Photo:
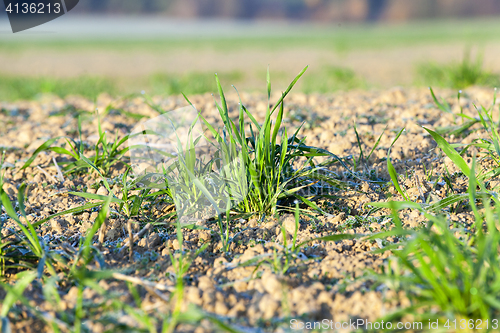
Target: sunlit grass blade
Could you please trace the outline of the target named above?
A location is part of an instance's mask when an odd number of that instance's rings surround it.
[[[375,144],[372,148],[366,159],[368,162],[370,159],[370,158],[375,150],[377,149],[380,143],[382,137],[387,129],[387,126],[386,126],[378,138]]]
[[[440,110],[446,113],[452,113],[451,107],[443,98],[442,102],[439,101],[436,96],[432,88],[430,86],[429,88],[430,92],[435,104],[437,105]]]
[[[22,295],[25,289],[35,280],[37,276],[36,272],[32,271],[28,271],[17,274],[18,281],[13,287],[0,282],[0,286],[6,290],[7,294],[2,302],[2,308],[0,314],[3,323],[8,321],[7,316],[10,311],[12,307],[16,302]],[[2,326],[2,330],[7,329],[7,327]]]
[[[82,154],[81,153],[80,157],[90,168],[94,170],[100,175],[104,185],[110,194],[112,194],[113,193],[110,187],[108,182],[99,169],[87,158]]]
[[[283,100],[288,94],[300,78],[306,71],[308,68],[308,66],[306,66],[294,79],[290,84],[282,95],[282,96],[277,102],[273,108],[270,113],[273,114],[276,109],[281,103]]]
[[[478,119],[471,119],[467,121],[460,125],[449,126],[445,127],[441,127],[436,129],[436,133],[440,134],[441,135],[453,135],[457,136],[466,131],[481,120]]]
[[[398,179],[398,175],[392,163],[390,158],[390,154],[391,150],[395,143],[402,134],[403,133],[405,129],[403,127],[396,136],[388,150],[387,165],[388,172],[393,183],[396,189],[406,201],[409,201],[409,199],[406,194],[406,193],[400,186]]]
[[[62,137],[55,137],[57,138],[50,139],[45,142],[38,148],[35,151],[32,155],[24,164],[21,168],[20,170],[23,170],[27,168],[31,165],[38,155],[41,152],[49,149],[50,146],[59,139]]]
[[[104,203],[108,196],[95,194],[91,193],[83,192],[69,192],[67,193],[73,195],[88,199],[96,200],[100,200]],[[116,198],[112,198],[112,202],[117,203],[123,203],[124,201],[120,199]]]
[[[427,128],[423,127],[433,138],[436,142],[438,146],[454,163],[468,178],[470,175],[470,169],[463,158],[458,154],[456,150],[454,150],[442,136],[435,132]]]
[[[100,202],[96,202],[98,203],[90,203],[73,208],[66,210],[53,214],[34,223],[33,224],[34,227],[37,227],[50,220],[57,217],[69,214],[73,214],[82,212],[87,210],[91,210],[93,208],[101,206],[104,203]]]
[[[90,253],[92,240],[94,236],[101,227],[107,218],[109,210],[109,205],[112,199],[112,195],[110,194],[107,199],[102,205],[101,209],[92,227],[88,233],[85,237],[83,245],[81,251],[81,256],[88,265],[91,259],[89,256]],[[76,265],[76,260],[75,263]]]

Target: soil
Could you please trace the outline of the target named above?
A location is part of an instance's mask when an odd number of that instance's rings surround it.
[[[53,50],[48,48],[34,46],[25,50],[0,52],[0,73],[5,75],[35,77],[45,76],[54,77],[74,77],[85,75],[114,78],[125,87],[132,86],[139,91],[144,87],[137,87],[136,80],[158,73],[168,73],[174,75],[184,74],[188,68],[190,72],[219,73],[236,71],[245,74],[245,79],[237,86],[241,91],[262,88],[265,73],[262,68],[270,67],[275,87],[286,88],[290,75],[285,73],[298,73],[306,64],[310,64],[310,72],[318,71],[328,66],[349,68],[366,81],[368,87],[389,88],[397,85],[408,86],[415,84],[416,74],[416,65],[429,61],[445,64],[462,61],[467,46],[462,43],[447,43],[440,44],[401,46],[377,49],[359,49],[340,51],[326,47],[305,49],[300,45],[273,50],[267,50],[263,48],[253,49],[243,44],[235,46],[223,51],[207,47],[195,52],[189,48],[169,48],[165,46],[159,50],[143,50],[134,48],[126,52],[122,50],[104,49]],[[500,72],[500,64],[495,56],[499,51],[500,45],[493,41],[478,50],[474,49],[471,55],[473,59],[484,54],[484,68],[489,71]]]
[[[328,319],[339,321],[360,318],[372,321],[408,303],[404,295],[395,295],[390,291],[372,288],[373,283],[363,277],[367,269],[380,273],[390,253],[376,254],[371,252],[387,244],[362,238],[333,242],[315,241],[302,249],[300,257],[284,275],[268,266],[245,266],[237,265],[258,256],[266,256],[282,250],[282,239],[294,233],[293,215],[284,213],[258,220],[254,218],[240,219],[231,226],[231,237],[240,231],[240,241],[231,243],[229,254],[223,255],[219,250],[222,246],[214,223],[207,221],[208,230],[184,230],[184,249],[188,254],[209,241],[209,247],[194,260],[186,276],[185,305],[194,304],[236,326],[254,331],[288,331],[291,317],[306,321]],[[296,128],[304,121],[302,133],[307,144],[322,147],[341,157],[351,156],[358,161],[360,153],[353,125],[357,127],[365,158],[380,135],[384,134],[369,160],[359,161],[357,172],[387,182],[361,181],[351,178],[352,188],[335,193],[339,198],[323,201],[320,205],[329,215],[301,214],[298,235],[298,242],[321,236],[344,233],[367,234],[393,228],[387,211],[370,212],[370,201],[403,200],[389,182],[386,166],[387,151],[399,130],[407,128],[392,149],[391,158],[412,201],[421,202],[431,196],[431,202],[466,190],[466,181],[450,161],[444,158],[432,139],[422,127],[434,128],[453,125],[453,116],[437,110],[428,89],[410,89],[394,88],[386,91],[357,91],[328,95],[306,95],[292,92],[286,102],[286,126]],[[73,95],[64,99],[48,96],[35,101],[0,104],[0,144],[6,152],[5,189],[13,201],[22,182],[28,183],[26,209],[30,222],[36,222],[50,215],[91,201],[66,193],[77,190],[91,193],[108,194],[96,172],[64,176],[64,182],[60,180],[54,161],[61,162],[66,159],[55,152],[41,152],[29,168],[20,170],[23,164],[44,141],[61,136],[77,138],[76,110],[94,111],[96,106],[93,102]],[[150,209],[149,216],[137,216],[132,219],[133,231],[142,235],[134,246],[134,262],[129,264],[128,249],[120,250],[127,242],[127,218],[114,213],[108,218],[102,250],[106,267],[165,286],[166,291],[174,286],[174,272],[169,254],[179,249],[172,221],[146,228],[152,217],[158,220],[172,209],[161,203]],[[79,240],[92,226],[97,216],[97,210],[89,210],[79,214],[61,216],[41,225],[39,235],[54,248],[76,252]],[[140,98],[114,100],[102,94],[97,101],[97,109],[102,110],[111,105],[111,111],[101,119],[103,130],[120,138],[127,134],[139,122],[115,110],[121,110],[150,117],[159,115]],[[493,99],[493,89],[471,88],[465,91],[460,101],[466,115],[476,116],[472,103],[489,106]],[[141,308],[152,315],[166,313],[172,307],[155,293],[140,288]],[[242,101],[261,123],[265,114],[267,95],[241,93]],[[24,294],[40,310],[55,314],[58,310],[45,300],[38,284],[34,283]],[[120,301],[133,304],[134,300],[123,280],[112,279],[98,283],[104,289],[122,294]],[[74,311],[77,286],[61,284],[59,289],[63,311]],[[16,332],[40,332],[41,322],[28,315],[13,318]],[[92,147],[97,141],[97,118],[82,122],[82,139]],[[211,94],[190,97],[207,118],[216,114]],[[182,96],[154,99],[165,111],[187,106]],[[425,219],[418,214],[403,211],[401,217],[405,227],[419,228]],[[446,137],[450,141],[467,143],[485,135],[477,126],[463,137]],[[209,332],[218,330],[203,320],[200,326],[181,325],[177,331]],[[451,219],[468,227],[472,218],[471,213],[458,210],[450,214]],[[441,90],[436,92],[453,103],[453,112],[459,112],[454,90]],[[119,189],[112,180],[125,172],[124,166],[119,164],[111,168],[110,182],[118,195]],[[452,176],[453,190],[438,179],[446,167]],[[4,236],[17,227],[5,214],[0,217],[6,221],[2,232]],[[237,113],[237,96],[227,95],[231,116]],[[90,289],[84,289],[85,300],[98,302],[100,296]],[[103,332],[105,328],[101,323],[89,323],[93,332]],[[139,325],[133,317],[124,314],[120,321]],[[280,223],[285,225],[286,235],[281,234]],[[386,243],[397,242],[397,238],[389,238]]]

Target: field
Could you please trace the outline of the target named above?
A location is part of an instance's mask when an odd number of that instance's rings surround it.
[[[73,25],[63,21],[51,31],[41,27],[39,31],[13,36],[4,34],[0,40],[0,98],[4,100],[31,99],[40,93],[54,93],[61,97],[71,93],[93,98],[97,93],[105,92],[117,97],[144,90],[150,95],[215,93],[216,89],[213,73],[218,73],[225,89],[229,89],[233,84],[243,91],[265,92],[265,76],[268,65],[273,75],[273,83],[276,88],[285,89],[291,75],[309,64],[308,75],[298,82],[297,91],[327,93],[340,90],[421,86],[425,87],[437,84],[421,77],[419,65],[437,64],[442,66],[454,62],[461,62],[469,50],[474,60],[482,56],[485,70],[500,72],[500,65],[495,56],[500,50],[500,26],[495,20],[427,22],[373,26],[327,25],[328,26],[283,23],[265,24],[214,22],[197,23],[167,22],[163,30],[158,27],[162,21],[139,19],[109,19],[104,22],[76,18]]]
[[[495,97],[500,65],[496,60],[500,24],[484,21],[414,23],[400,26],[315,26],[293,27],[282,24],[257,27],[230,26],[236,32],[220,36],[229,26],[212,26],[199,38],[187,26],[174,36],[144,38],[119,36],[120,25],[98,39],[82,36],[75,40],[25,35],[18,40],[7,37],[0,41],[0,207],[0,312],[2,332],[197,332],[382,331],[499,331],[500,309],[500,203],[497,192],[500,185],[500,109]],[[172,134],[177,138],[171,165],[150,152]],[[159,132],[160,124],[169,124],[192,111],[195,115],[172,133]],[[199,127],[203,132],[202,141],[193,133]],[[215,151],[206,161],[204,149]],[[156,170],[138,168],[147,162]]]

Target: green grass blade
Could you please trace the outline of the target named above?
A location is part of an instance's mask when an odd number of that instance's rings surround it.
[[[369,154],[366,159],[368,161],[373,153],[379,145],[382,137],[385,132],[387,128],[387,126],[386,126],[378,138],[375,144],[372,148]]]
[[[18,192],[18,207],[28,226],[30,233],[31,233],[32,245],[36,250],[35,253],[36,255],[41,256],[43,251],[36,232],[33,226],[27,218],[25,210],[25,201],[26,183],[24,183],[19,187]]]
[[[227,120],[229,119],[227,103],[225,97],[223,90],[218,77],[216,73],[215,75],[217,86],[218,91],[220,96],[221,101],[221,105],[223,112],[224,110],[224,115],[223,120]]]
[[[30,166],[40,152],[50,149],[48,148],[61,137],[56,137],[45,142],[38,148],[35,151],[32,155],[21,168],[20,170],[23,170]]]
[[[441,135],[447,134],[448,135],[459,135],[480,121],[479,119],[471,119],[460,125],[453,126],[441,127],[436,129],[436,132]]]
[[[106,200],[108,196],[95,194],[91,193],[81,192],[66,192],[69,194],[81,197],[88,199],[106,201]],[[124,201],[120,199],[113,197],[112,200],[112,202],[117,203],[123,203]]]
[[[319,212],[324,214],[325,212],[313,202],[309,200],[304,197],[297,194],[294,194],[294,196],[303,202],[310,207],[314,209]]]
[[[361,140],[360,138],[355,124],[354,125],[354,129],[358,146],[360,151],[360,161],[363,162],[364,160],[363,150]]]
[[[450,106],[443,98],[443,103],[439,102],[432,88],[430,86],[429,89],[431,93],[431,95],[435,103],[438,107],[441,110],[446,113],[452,113],[452,111]]]
[[[261,127],[253,115],[248,111],[244,105],[241,105],[243,109],[254,125],[256,126],[258,132],[259,131],[260,133]]]
[[[268,102],[270,101],[271,91],[271,85],[270,72],[269,67],[268,65],[267,72],[267,88]]]
[[[8,318],[2,316],[1,319],[1,326],[2,330],[1,333],[12,333],[11,327],[10,326],[10,322]]]
[[[50,220],[59,216],[70,214],[83,212],[83,211],[87,210],[91,210],[91,209],[102,205],[103,203],[104,202],[99,202],[97,203],[91,203],[87,204],[77,207],[66,210],[49,216],[33,224],[34,227],[37,227],[46,222]]]
[[[18,225],[21,229],[24,235],[28,238],[31,245],[34,246],[38,243],[37,239],[33,238],[33,235],[26,228],[22,223],[17,215],[7,194],[3,189],[4,188],[0,188],[0,200],[4,209],[8,216],[14,220]],[[34,250],[35,253],[35,247],[33,250]]]
[[[102,205],[101,209],[89,233],[86,235],[83,246],[82,256],[88,264],[89,256],[91,248],[92,239],[106,219],[109,211],[109,206],[112,199],[112,195],[110,194],[107,199]]]
[[[365,237],[367,235],[361,234],[335,234],[337,235],[332,235],[314,238],[312,238],[300,243],[296,246],[297,249],[301,248],[304,245],[314,241],[331,241],[336,242],[342,240],[356,239],[357,238]]]
[[[276,138],[277,136],[282,122],[284,110],[284,101],[283,101],[280,106],[279,113],[278,111],[276,122],[274,126],[273,132],[272,135],[272,145],[271,149],[273,149],[273,151],[276,144]]]
[[[470,175],[470,169],[463,158],[458,154],[456,150],[454,150],[444,138],[437,133],[427,128],[423,127],[433,138],[436,142],[438,146],[454,163],[468,178]]]
[[[458,202],[465,201],[463,200],[468,200],[468,194],[455,194],[449,196],[430,205],[426,208],[429,211],[439,212],[441,210]]]
[[[270,113],[273,114],[276,109],[281,103],[283,100],[288,94],[296,83],[305,72],[308,68],[308,66],[306,66],[295,78],[290,84],[283,94],[282,95],[282,96],[278,101],[273,108]]]
[[[75,158],[75,155],[71,152],[64,148],[60,147],[50,147],[46,149],[57,153],[63,155],[68,155],[74,158]]]
[[[0,317],[5,318],[9,312],[12,307],[23,293],[24,291],[32,282],[37,276],[37,273],[34,271],[27,271],[29,272],[24,272],[17,275],[18,279],[17,283],[13,287],[9,286],[10,287],[7,294],[2,302],[2,309],[0,313]],[[0,286],[2,286],[5,290],[6,285],[0,282]]]
[[[389,148],[388,152],[387,161],[387,166],[388,172],[393,183],[396,189],[406,201],[410,201],[406,194],[402,189],[400,186],[398,179],[398,175],[391,161],[390,157],[390,153],[393,146],[405,129],[403,128],[399,132]]]
[[[111,195],[113,193],[110,187],[108,182],[97,167],[87,158],[82,154],[80,154],[80,158],[91,168],[95,170],[101,177],[106,188]]]

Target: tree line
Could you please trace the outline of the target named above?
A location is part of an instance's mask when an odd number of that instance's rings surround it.
[[[500,14],[500,0],[455,0],[451,1],[445,0],[307,0],[140,0],[88,0],[81,1],[77,7],[78,11],[84,13],[114,14],[121,13],[137,13],[165,15],[178,17],[223,18],[245,19],[268,18],[301,19],[308,20],[358,20],[375,21],[381,19],[406,19],[440,17],[456,17]]]

